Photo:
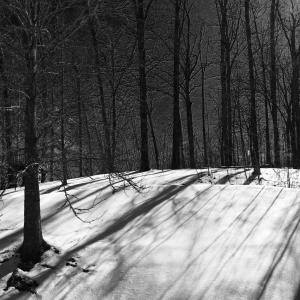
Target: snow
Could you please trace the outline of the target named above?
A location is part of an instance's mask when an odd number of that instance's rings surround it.
[[[298,170],[289,170],[290,182],[288,186],[287,169],[262,169],[262,180],[244,184],[252,171],[241,169],[211,169],[211,175],[207,175],[207,170],[150,171],[145,173],[127,173],[140,188],[139,192],[119,178],[114,179],[114,192],[106,175],[70,180],[65,190],[59,187],[59,182],[40,184],[44,239],[59,249],[60,253],[46,252],[42,261],[26,274],[38,282],[37,293],[20,292],[12,288],[4,291],[8,279],[17,266],[18,258],[12,255],[22,241],[23,211],[23,190],[8,190],[3,197],[0,220],[0,299],[176,299],[293,299],[300,283],[300,238],[299,234],[300,212],[300,190],[289,186],[297,187]],[[80,215],[84,222],[75,217],[71,209],[65,205],[65,192],[76,209],[92,208]]]

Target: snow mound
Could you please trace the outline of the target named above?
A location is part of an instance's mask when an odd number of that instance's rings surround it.
[[[253,183],[244,186],[246,169],[214,169],[209,176],[206,170],[153,171],[130,174],[132,180],[142,187],[139,192],[120,178],[114,178],[115,189],[111,189],[110,182],[105,175],[70,180],[66,189],[59,189],[59,182],[41,184],[41,198],[44,239],[60,251],[56,253],[50,251],[44,255],[42,262],[25,275],[37,282],[36,293],[22,292],[12,288],[4,291],[7,281],[17,266],[16,258],[7,259],[10,249],[16,249],[22,240],[23,208],[23,190],[7,191],[3,199],[0,221],[1,227],[0,236],[0,299],[113,299],[280,299],[295,299],[300,281],[300,269],[298,265],[300,254],[299,242],[300,202],[299,190]],[[84,222],[75,217],[65,200],[66,194]],[[265,179],[276,178],[268,169],[261,174]],[[6,257],[1,261],[1,253]],[[207,181],[208,176],[213,182]]]

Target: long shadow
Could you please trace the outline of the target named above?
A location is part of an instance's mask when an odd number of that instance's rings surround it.
[[[246,180],[243,185],[249,185],[254,181],[257,176],[256,174],[252,173]]]
[[[236,172],[232,174],[228,174],[221,178],[215,183],[217,184],[225,184],[230,181],[231,178],[235,177],[235,176],[245,172],[243,169],[242,171]]]
[[[215,244],[235,225],[239,222],[240,222],[241,216],[248,211],[248,210],[255,202],[259,197],[264,188],[261,188],[255,196],[232,221],[229,225],[225,228],[202,250],[189,262],[185,268],[176,278],[162,293],[159,298],[159,299],[163,299],[164,297],[171,288],[177,282],[186,274],[187,274],[197,261],[202,255],[210,250],[214,244]],[[203,299],[200,296],[199,299]]]
[[[77,252],[95,243],[108,237],[124,228],[127,225],[139,217],[147,214],[154,208],[163,203],[172,197],[186,189],[188,186],[194,183],[199,179],[199,175],[195,175],[187,181],[186,180],[185,185],[173,185],[165,188],[155,196],[121,215],[117,220],[113,221],[99,234],[67,252],[62,256],[60,258],[60,262],[57,263],[56,268],[62,266],[67,258]],[[38,278],[38,282],[43,282],[54,270],[49,270],[44,273]],[[203,175],[207,174],[203,171]]]
[[[292,223],[291,226],[288,227],[286,231],[285,241],[281,243],[281,247],[279,247],[275,253],[270,267],[266,273],[262,281],[262,283],[260,287],[260,290],[256,295],[255,299],[261,299],[264,295],[264,294],[275,271],[282,260],[284,256],[288,250],[295,235],[299,227],[300,223],[300,218],[299,216],[300,210],[299,208],[295,214],[295,218],[296,222]],[[300,285],[294,297],[294,300],[299,300],[300,298]]]
[[[110,225],[101,233],[96,237],[90,240],[85,244],[72,250],[72,253],[76,252],[85,247],[107,237],[117,231],[125,227],[128,223],[132,221],[139,216],[146,214],[150,211],[155,207],[185,189],[189,185],[197,181],[200,176],[204,176],[205,172],[193,176],[189,175],[185,176],[179,179],[191,178],[182,185],[171,186],[166,188],[161,192],[153,198],[125,213],[118,219]],[[1,248],[4,249],[13,243],[19,241],[23,228],[21,228],[4,237],[0,240]],[[52,217],[54,217],[58,212],[62,211],[58,209],[53,207],[53,211],[49,214],[41,219],[44,224],[51,222]],[[110,184],[107,185],[84,196],[90,196],[94,193],[96,194],[107,188],[111,186]],[[79,199],[79,195],[75,195],[78,200],[74,202],[74,204],[79,202],[84,199]],[[92,183],[90,182],[86,183],[83,184]],[[75,186],[70,186],[71,188]]]
[[[23,228],[20,228],[16,230],[7,235],[0,239],[0,245],[1,245],[0,249],[2,249],[2,250],[6,248],[11,244],[15,245],[15,243],[19,240],[21,235],[23,231]],[[61,213],[64,209],[68,209],[68,207],[64,207],[58,206],[57,202],[54,206],[48,209],[52,212],[41,218],[43,219],[42,220],[42,224],[45,224],[50,223],[52,218],[59,213]],[[107,185],[91,192],[85,195],[85,197],[89,197],[93,195],[101,192],[110,187],[110,184]],[[81,193],[79,190],[79,192],[71,196],[75,198],[76,199],[71,201],[73,205],[77,204],[84,200],[85,199],[80,199],[80,195]],[[99,202],[94,203],[93,207],[101,203],[103,201],[99,201]],[[62,205],[63,203],[63,199],[61,203]]]
[[[200,192],[194,197],[179,207],[175,208],[173,206],[172,212],[168,215],[161,221],[155,225],[151,227],[149,231],[143,234],[144,237],[146,234],[156,230],[157,229],[162,225],[173,217],[179,214],[179,212],[185,208],[190,204],[196,201],[200,196],[204,195],[208,192],[209,192],[212,187],[212,186],[207,187],[207,188]],[[170,234],[161,242],[155,248],[156,248],[166,240],[170,238],[174,233],[194,216],[199,213],[202,209],[206,207],[214,197],[227,187],[222,187],[221,190],[209,197],[197,210],[190,213],[190,215],[180,217],[182,218],[186,217],[185,218],[183,222],[179,217],[177,220],[178,224],[175,227],[174,231]],[[114,241],[118,241],[117,240],[122,238],[124,233],[125,234],[129,233],[132,229],[133,228],[129,228],[118,238],[114,239]],[[135,224],[132,226],[138,227],[143,226],[143,221],[139,224]],[[130,242],[135,242],[141,237],[136,237]],[[165,202],[159,207],[162,208],[162,206],[167,204],[169,202]],[[147,254],[154,250],[155,249],[153,248],[148,251],[147,250]],[[127,246],[125,246],[120,248],[121,251],[122,249]]]
[[[79,250],[107,237],[112,234],[122,229],[129,223],[138,217],[146,214],[152,210],[152,209],[170,198],[183,191],[188,186],[193,183],[197,181],[198,177],[199,176],[195,176],[188,180],[185,185],[175,186],[170,186],[166,188],[161,192],[153,198],[148,200],[134,208],[128,212],[126,212],[110,225],[101,233],[97,236],[85,243],[85,244],[73,249],[72,253],[73,252],[79,251]]]
[[[53,192],[58,191],[61,185],[60,186],[59,184],[55,186],[44,190],[43,188],[40,192],[40,195],[49,194]]]
[[[69,191],[76,188],[88,185],[96,182],[103,181],[103,179],[97,179],[99,180],[94,180],[86,182],[75,184],[67,185],[69,186],[65,187],[65,191]],[[47,194],[57,191],[62,187],[61,184],[59,184],[55,186],[48,189],[42,190],[41,189],[40,195]]]
[[[8,247],[8,246],[12,244],[15,245],[15,244],[19,239],[23,231],[23,228],[19,228],[21,229],[16,230],[0,239],[0,243],[1,247],[0,249],[4,249]],[[53,207],[49,210],[53,210],[51,213],[42,218],[42,222],[43,224],[50,223],[52,218],[53,217],[64,209],[67,209],[67,207],[61,208],[63,207]],[[85,199],[80,199],[80,197],[83,192],[81,191],[75,191],[77,192],[69,196],[74,199],[72,199],[72,205],[78,204],[80,202],[84,200]],[[92,196],[94,193],[95,195],[99,193],[112,186],[111,185],[110,183],[100,188],[94,190],[84,195],[85,196],[84,198]],[[59,186],[55,186],[57,187],[50,188],[50,193],[56,190],[60,187]],[[96,202],[93,207],[103,202],[102,198],[101,200]],[[78,185],[73,185],[69,186],[69,191],[76,186],[78,187]],[[84,185],[95,182],[96,181],[92,181],[90,182],[85,182]],[[47,194],[43,192],[42,192],[41,195]],[[121,179],[118,183],[122,182],[122,180]],[[81,183],[80,186],[82,185]],[[63,205],[63,200],[62,203]]]
[[[270,204],[260,217],[254,224],[248,232],[247,234],[234,250],[232,254],[224,260],[222,264],[219,267],[214,278],[213,277],[213,281],[216,281],[217,279],[221,274],[221,273],[230,260],[234,258],[239,251],[249,238],[258,227],[259,225],[271,209],[274,205],[275,203],[278,199],[283,189],[281,189],[277,195]],[[206,290],[201,296],[200,298],[204,298],[208,290]]]
[[[131,247],[141,238],[151,232],[155,232],[162,224],[174,216],[174,212],[167,216],[159,223],[145,231],[142,228],[146,225],[147,221],[145,218],[139,219],[137,223],[130,223],[130,227],[119,236],[115,237],[110,236],[111,232],[108,232],[109,244],[108,248],[114,247],[114,245],[119,245],[115,252],[115,256],[121,258],[117,265],[111,272],[111,278],[104,288],[104,296],[106,296],[116,288],[120,282],[133,267],[144,257],[148,255],[173,235],[187,222],[213,199],[216,194],[213,195],[202,204],[198,210],[189,215],[184,217],[184,220],[179,222],[173,232],[162,239],[158,244],[153,247],[143,247],[143,250],[135,249],[130,249],[130,252],[135,253],[140,250],[140,252],[137,259],[136,259],[128,265],[124,264],[121,253],[124,248]],[[204,194],[210,190],[212,186],[209,187],[200,192],[194,197],[183,204],[175,213],[175,214],[187,207],[191,203],[196,201],[203,194]],[[155,218],[156,211],[152,208],[149,212],[149,217]],[[121,243],[128,235],[134,237],[125,243]],[[154,233],[153,242],[160,238]],[[164,204],[165,205],[169,202],[165,201],[159,206],[160,210]],[[144,213],[138,215],[139,218],[147,212],[143,210]],[[169,194],[170,199],[171,198],[176,195]],[[141,204],[138,208],[141,208],[145,204]],[[216,193],[219,194],[225,187]],[[78,248],[74,250],[77,251]]]

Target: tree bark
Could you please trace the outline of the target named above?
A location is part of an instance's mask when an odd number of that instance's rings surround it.
[[[280,148],[279,133],[277,113],[277,86],[276,82],[277,78],[276,62],[275,35],[275,28],[276,12],[278,0],[271,0],[270,23],[270,91],[272,106],[271,112],[272,116],[273,123],[274,141],[274,164],[276,167],[280,167]]]
[[[180,151],[181,153],[180,146],[181,131],[180,110],[179,100],[180,88],[179,76],[180,74],[180,24],[180,0],[175,0],[174,11],[174,37],[173,44],[174,50],[173,48],[174,53],[173,62],[173,97],[173,135],[172,154],[172,158],[171,169],[179,169],[181,166]]]
[[[255,30],[260,52],[260,60],[262,71],[261,70],[262,78],[263,89],[264,101],[265,125],[266,125],[265,130],[265,137],[266,157],[266,164],[270,166],[271,164],[272,166],[271,151],[270,135],[269,120],[268,104],[269,102],[269,94],[267,85],[266,70],[266,66],[264,56],[264,50],[263,45],[259,37],[259,33],[258,31],[256,19],[254,19]],[[277,117],[277,113],[276,111],[276,115]]]
[[[190,96],[191,73],[191,43],[190,39],[191,31],[191,23],[189,14],[187,11],[186,15],[187,19],[186,42],[185,61],[184,70],[185,76],[184,74],[185,82],[184,91],[185,97],[186,109],[187,127],[189,147],[189,162],[190,168],[195,168],[194,139],[193,121],[192,108],[192,104]]]
[[[148,133],[147,110],[147,89],[146,66],[146,60],[145,37],[145,24],[144,1],[142,0],[137,0],[136,15],[136,22],[137,26],[136,30],[138,47],[138,54],[139,76],[139,92],[140,114],[140,133],[141,137],[140,144],[140,172],[148,171],[150,168],[149,164],[148,141]]]
[[[63,52],[63,48],[61,51],[61,64],[62,64],[61,68],[61,72],[60,76],[61,82],[60,93],[61,91],[60,100],[60,135],[61,141],[60,139],[61,149],[61,154],[62,174],[62,184],[63,186],[67,185],[67,177],[68,179],[67,170],[67,161],[65,145],[65,110],[64,89],[64,68],[63,63],[64,65],[63,58],[64,60]]]
[[[221,164],[228,166],[232,165],[233,161],[233,150],[232,127],[232,123],[231,90],[231,50],[230,39],[228,31],[228,0],[217,0],[216,4],[220,14],[219,16],[220,36],[220,68],[221,78],[220,76],[221,84],[221,150]]]
[[[8,87],[8,79],[5,73],[4,64],[4,54],[1,48],[0,51],[0,76],[2,83],[2,92],[4,115],[4,130],[5,152],[5,160],[7,167],[11,166],[12,162],[12,128],[11,115],[10,108],[11,104],[9,100]]]
[[[83,175],[83,145],[82,138],[83,140],[82,131],[82,109],[81,90],[81,82],[79,70],[77,66],[75,64],[74,66],[75,73],[76,79],[76,87],[77,105],[78,125],[78,133],[79,153],[79,170],[78,168],[79,173],[79,177],[82,177]]]
[[[299,106],[299,74],[300,76],[299,69],[299,51],[296,45],[296,27],[294,23],[291,30],[290,47],[291,56],[292,64],[291,90],[291,98],[292,118],[291,135],[292,157],[293,163],[293,167],[298,168],[300,167],[300,156],[299,152],[300,148],[299,144],[300,132],[300,119],[299,115],[300,111]]]
[[[157,140],[155,135],[154,126],[152,118],[151,112],[148,106],[147,105],[148,116],[151,132],[152,139],[153,143],[155,157],[156,167],[158,170],[160,165],[159,160],[159,152],[157,144]]]
[[[30,262],[34,263],[39,261],[42,253],[49,247],[43,238],[41,225],[40,202],[38,175],[39,166],[38,161],[36,130],[36,116],[35,112],[36,106],[37,84],[37,74],[38,68],[37,59],[38,43],[36,35],[37,33],[37,17],[39,1],[34,1],[32,8],[32,21],[35,30],[28,38],[26,33],[24,33],[23,40],[23,44],[26,51],[25,55],[27,67],[26,81],[25,83],[26,87],[25,122],[25,152],[26,168],[24,172],[24,180],[25,184],[24,197],[24,216],[23,243],[20,250],[21,254],[21,258],[23,262]]]
[[[54,148],[55,142],[54,138],[55,134],[54,127],[55,121],[54,123],[54,118],[52,115],[52,122],[50,132],[50,181],[53,181],[54,179],[54,154],[55,146]],[[51,107],[53,113],[54,111],[54,88],[52,84],[51,91]]]
[[[203,67],[202,66],[201,73],[201,88],[202,106],[202,131],[203,141],[204,159],[204,165],[207,166],[209,165],[208,158],[207,140],[206,135],[206,124],[205,117],[206,113],[205,104],[205,71]]]
[[[102,78],[101,69],[101,63],[100,54],[98,46],[98,41],[97,37],[96,24],[94,17],[91,16],[89,20],[89,26],[92,38],[92,40],[95,56],[95,63],[97,71],[97,81],[100,95],[99,95],[101,111],[102,120],[103,124],[104,136],[105,162],[105,166],[106,172],[112,172],[112,163],[111,146],[110,133],[110,129],[107,116],[105,99],[103,82]]]
[[[252,48],[251,33],[250,16],[249,12],[250,8],[249,0],[245,0],[244,5],[245,3],[245,20],[246,32],[247,44],[248,56],[249,76],[250,98],[250,138],[252,146],[251,153],[251,157],[255,175],[260,175],[259,158],[258,133],[257,130],[256,100],[255,96],[256,90],[255,86],[254,69],[254,62]]]

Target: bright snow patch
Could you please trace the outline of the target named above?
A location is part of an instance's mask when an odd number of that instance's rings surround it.
[[[42,184],[40,189],[43,220],[44,239],[60,250],[60,255],[49,252],[44,255],[43,261],[26,274],[38,282],[37,294],[21,293],[13,288],[4,291],[8,279],[17,266],[17,257],[11,258],[13,251],[22,242],[23,208],[23,190],[8,190],[3,198],[0,221],[0,295],[1,299],[168,299],[293,299],[300,283],[300,238],[299,234],[300,212],[299,190],[286,188],[287,170],[264,169],[260,185],[243,185],[251,173],[242,169],[214,169],[211,176],[205,175],[206,170],[154,171],[132,174],[134,181],[145,188],[139,193],[130,186],[124,189],[123,180],[115,179],[115,192],[104,175],[70,180],[66,190],[58,189],[59,182]],[[71,210],[64,205],[65,191],[76,209],[94,208],[79,216],[86,221],[86,224],[75,218]],[[298,172],[290,170],[290,180],[296,187]],[[273,184],[281,187],[267,186]]]

